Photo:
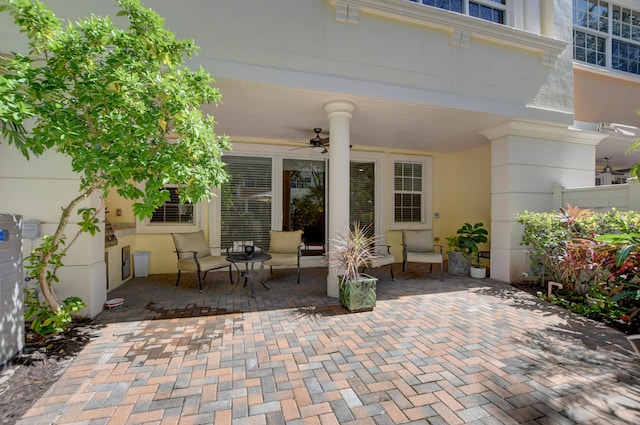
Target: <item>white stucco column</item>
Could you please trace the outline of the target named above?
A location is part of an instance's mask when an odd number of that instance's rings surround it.
[[[595,152],[596,146],[604,136],[600,133],[571,129],[561,124],[513,121],[482,132],[491,142],[491,279],[507,282],[519,282],[523,280],[522,273],[530,271],[526,247],[520,246],[522,227],[516,220],[516,215],[525,211],[544,212],[553,210],[554,202],[554,185],[570,187],[593,186],[595,181]]]
[[[549,37],[554,38],[556,34],[555,25],[554,13],[555,11],[554,0],[540,0],[540,34]],[[572,7],[569,3],[567,7]]]
[[[346,233],[349,227],[350,173],[350,148],[350,121],[354,108],[354,104],[348,101],[339,100],[328,102],[325,106],[325,110],[329,123],[330,145],[329,152],[328,210],[328,220],[329,256],[333,247],[332,241],[338,236]],[[334,298],[338,298],[338,275],[342,272],[329,264],[327,280],[327,295]]]

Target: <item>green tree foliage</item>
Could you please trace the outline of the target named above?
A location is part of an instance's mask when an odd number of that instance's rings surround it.
[[[0,59],[0,130],[5,141],[19,149],[27,159],[52,150],[69,157],[73,171],[81,176],[79,194],[64,207],[56,233],[46,238],[44,244],[30,257],[31,271],[52,311],[57,311],[59,306],[51,287],[64,254],[73,240],[64,246],[65,229],[71,214],[81,201],[95,193],[105,196],[112,187],[124,198],[134,200],[133,209],[138,218],[150,217],[155,209],[170,198],[164,185],[177,184],[181,201],[195,203],[209,198],[212,186],[221,184],[228,179],[220,159],[222,150],[231,149],[227,137],[215,134],[213,117],[203,115],[200,106],[219,103],[222,95],[212,86],[213,78],[205,70],[192,71],[184,62],[198,50],[192,40],[177,40],[174,34],[164,28],[164,19],[152,11],[141,6],[138,0],[119,0],[118,26],[108,17],[93,16],[64,26],[48,7],[41,2],[28,0],[0,0],[0,11],[8,12],[22,32],[29,38],[29,56],[17,53]],[[80,231],[98,232],[97,209],[80,209]]]

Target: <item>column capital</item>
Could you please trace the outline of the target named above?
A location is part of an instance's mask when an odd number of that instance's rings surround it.
[[[338,113],[343,114],[350,118],[356,106],[352,102],[345,100],[335,100],[329,102],[325,104],[324,109],[328,116]]]
[[[562,124],[524,121],[518,120],[514,120],[480,132],[478,133],[485,136],[490,141],[502,138],[514,136],[553,141],[575,143],[595,146],[608,135],[593,131],[587,131],[567,126]]]

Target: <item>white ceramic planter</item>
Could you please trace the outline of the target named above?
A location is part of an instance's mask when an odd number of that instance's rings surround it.
[[[470,267],[470,273],[471,277],[475,278],[479,278],[481,279],[486,277],[486,270],[488,270],[484,267]]]

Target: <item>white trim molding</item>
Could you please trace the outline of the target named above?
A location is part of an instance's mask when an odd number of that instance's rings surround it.
[[[349,18],[351,9],[357,10],[356,24],[362,14],[369,14],[434,29],[443,30],[450,34],[452,46],[469,47],[470,41],[474,38],[534,52],[540,55],[540,63],[545,66],[556,67],[558,57],[569,44],[564,41],[525,31],[506,25],[498,24],[462,14],[433,7],[429,7],[406,0],[329,0],[330,4],[336,9],[336,19],[341,22],[351,22]]]

